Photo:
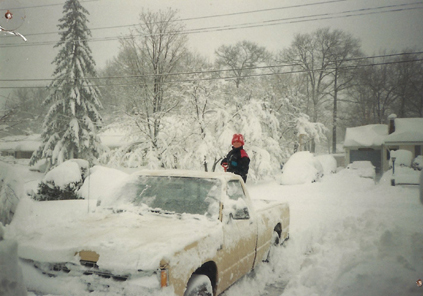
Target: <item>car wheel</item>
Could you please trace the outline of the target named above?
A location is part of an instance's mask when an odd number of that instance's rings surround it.
[[[188,282],[186,292],[185,290],[184,296],[213,296],[213,291],[211,282],[208,276],[199,274],[193,274]]]

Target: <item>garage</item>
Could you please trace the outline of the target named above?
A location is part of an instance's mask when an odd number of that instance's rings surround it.
[[[380,173],[382,169],[382,161],[381,163],[382,155],[381,150],[378,150],[370,148],[361,148],[357,150],[350,150],[350,163],[354,162],[355,161],[371,161],[373,165],[374,165],[376,170],[376,174],[380,174]]]

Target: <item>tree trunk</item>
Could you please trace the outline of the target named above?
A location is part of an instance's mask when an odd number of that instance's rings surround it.
[[[337,126],[337,95],[338,91],[337,86],[337,79],[338,71],[337,66],[335,70],[334,85],[334,93],[333,112],[333,121],[332,140],[332,152],[333,154],[337,153],[336,148],[337,136],[336,132]]]

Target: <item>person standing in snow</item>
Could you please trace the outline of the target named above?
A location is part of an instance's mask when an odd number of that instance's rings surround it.
[[[246,182],[248,173],[250,160],[247,153],[243,148],[244,143],[244,139],[242,134],[234,134],[232,140],[232,149],[227,155],[221,162],[221,166],[225,168],[225,171],[234,173],[241,176],[245,183]]]

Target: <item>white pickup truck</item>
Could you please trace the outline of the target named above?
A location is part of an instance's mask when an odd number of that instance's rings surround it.
[[[23,269],[34,270],[23,274],[38,273],[49,278],[49,282],[69,278],[71,282],[80,284],[90,291],[98,290],[107,291],[115,295],[154,295],[158,289],[170,295],[218,295],[266,259],[272,246],[283,243],[289,236],[289,206],[284,202],[251,200],[244,183],[239,176],[229,173],[208,173],[174,170],[143,171],[130,175],[114,194],[114,198],[101,201],[91,201],[91,208],[85,200],[53,201],[36,202],[28,198],[21,201],[14,219],[6,232],[8,238],[17,240],[19,245],[18,254],[22,261]],[[30,283],[28,288],[39,294],[52,293],[47,284],[32,288]],[[74,285],[75,292],[79,285]]]

